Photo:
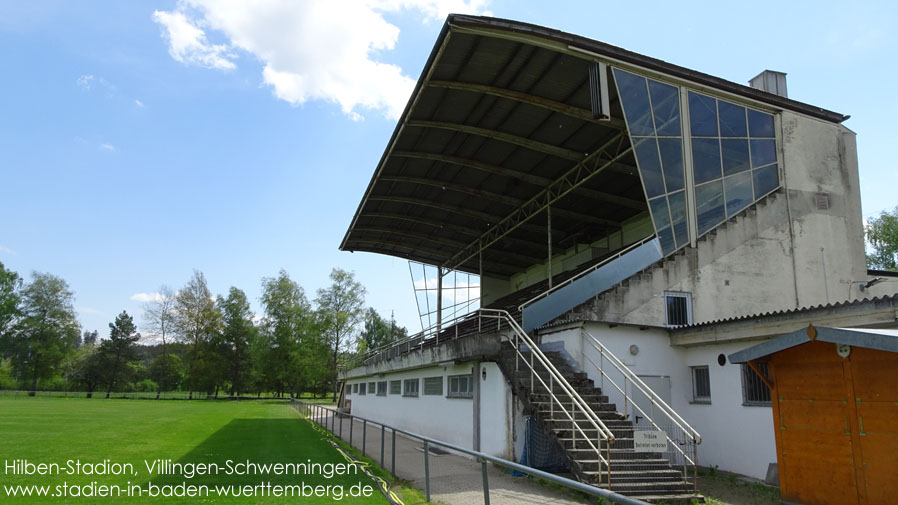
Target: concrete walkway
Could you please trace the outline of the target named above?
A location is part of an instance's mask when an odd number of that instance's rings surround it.
[[[425,492],[425,464],[423,442],[400,434],[395,435],[395,462],[393,458],[393,434],[389,428],[382,430],[381,426],[338,416],[334,418],[333,408],[324,408],[314,416],[314,420],[354,447],[362,451],[388,471],[392,471],[397,477],[411,482],[415,488]],[[484,505],[482,465],[471,458],[440,450],[442,448],[431,446],[428,460],[431,500],[451,505]],[[487,467],[490,505],[569,505],[587,503],[564,496],[562,492],[535,485],[525,477],[516,477],[509,474],[503,469],[491,464]],[[383,459],[381,453],[383,440]]]

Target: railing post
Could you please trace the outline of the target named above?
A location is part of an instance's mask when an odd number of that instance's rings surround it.
[[[394,477],[396,477],[395,463],[396,463],[395,456],[396,458],[396,431],[394,427],[392,430],[392,445],[391,468],[391,472]]]
[[[363,454],[366,454],[366,440],[367,424],[367,420],[363,419],[363,425],[362,444],[361,449]]]
[[[429,475],[430,477],[429,468],[429,452],[428,443],[425,439],[424,444],[424,456],[425,478],[425,489],[426,501],[430,503],[430,482]]]
[[[384,453],[385,455],[385,427],[382,423],[381,426],[381,467],[385,467]]]
[[[481,460],[482,470],[483,489],[484,499],[484,505],[490,505],[489,485],[488,481],[487,464],[486,460]]]
[[[550,419],[554,419],[554,401],[551,401],[551,396],[553,395],[550,395]],[[549,388],[552,393],[554,392],[553,375],[554,374],[550,374],[549,380],[550,380]]]
[[[343,418],[341,414],[340,418],[339,429],[339,437],[342,441],[343,431]]]
[[[535,351],[531,348],[530,353],[531,351],[530,360],[531,376],[530,387],[531,393],[534,389],[534,378],[535,372],[533,360],[533,356]],[[550,394],[552,394],[552,391],[550,391]]]
[[[693,436],[693,469],[694,491],[695,496],[698,494],[697,487],[697,445]],[[685,460],[684,462],[684,469],[685,467]]]
[[[352,415],[350,413],[349,434],[349,444],[351,448],[353,445],[352,440],[353,442],[354,423],[354,419]]]

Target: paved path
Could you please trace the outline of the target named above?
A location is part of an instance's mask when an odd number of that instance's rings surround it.
[[[334,417],[332,409],[322,409],[314,419],[336,435],[361,451],[364,443],[364,453],[387,470],[392,472],[400,478],[411,482],[413,486],[425,492],[425,471],[423,442],[398,433],[395,438],[395,463],[392,457],[393,436],[389,428],[382,430],[380,425],[357,421],[351,422],[349,418]],[[467,505],[484,504],[483,481],[481,464],[473,459],[452,453],[436,454],[431,451],[428,460],[430,479],[431,500],[451,505]],[[490,464],[488,468],[488,480],[490,495],[490,505],[568,505],[586,503],[564,496],[561,492],[545,488],[529,482],[526,477],[514,477],[502,469]],[[381,445],[383,433],[383,460],[381,456]]]

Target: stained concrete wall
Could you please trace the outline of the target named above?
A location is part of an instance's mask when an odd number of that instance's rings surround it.
[[[727,363],[721,367],[717,361],[719,353],[725,355],[750,346],[756,342],[726,343],[713,343],[691,347],[671,347],[668,333],[665,329],[586,323],[582,326],[578,324],[542,335],[542,342],[561,342],[597,386],[603,385],[601,374],[589,361],[597,364],[601,362],[599,354],[590,344],[584,332],[588,332],[600,341],[634,373],[640,377],[665,376],[670,378],[670,406],[702,435],[702,442],[698,448],[698,463],[705,466],[717,466],[722,469],[764,479],[769,463],[776,463],[776,456],[771,407],[743,405],[741,374],[740,366]],[[708,366],[711,389],[711,403],[693,403],[691,370],[692,366]],[[618,411],[629,413],[631,420],[639,413],[631,407],[625,409],[622,395],[605,379],[603,391],[616,403]],[[622,377],[606,365],[606,373],[622,387]],[[639,347],[636,355],[630,353],[631,344]],[[669,424],[664,417],[654,420],[660,424]]]

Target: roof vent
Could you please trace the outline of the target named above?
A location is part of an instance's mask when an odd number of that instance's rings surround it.
[[[784,97],[788,97],[786,83],[786,73],[769,70],[766,70],[753,78],[749,82],[750,87],[774,94]]]

